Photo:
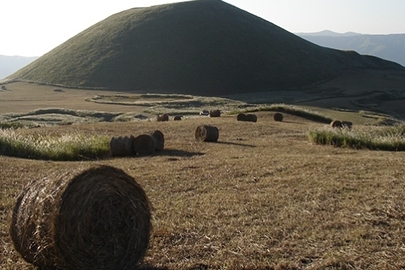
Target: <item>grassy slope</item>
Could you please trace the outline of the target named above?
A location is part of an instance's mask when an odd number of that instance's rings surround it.
[[[76,87],[106,87],[114,90],[133,90],[211,95],[229,94],[245,92],[267,91],[277,89],[297,88],[334,77],[347,68],[399,68],[398,65],[371,57],[361,56],[353,52],[344,52],[320,47],[310,43],[292,34],[273,24],[221,1],[211,0],[203,0],[127,10],[111,16],[87,29],[54,49],[33,63],[10,76],[9,79],[20,79]]]
[[[16,196],[28,181],[45,176],[50,172],[69,170],[99,164],[108,164],[121,168],[134,177],[144,188],[154,206],[153,221],[154,231],[145,261],[153,269],[208,269],[256,269],[357,269],[400,269],[404,266],[404,214],[404,154],[395,152],[371,152],[312,145],[307,140],[305,132],[308,128],[322,125],[285,114],[284,122],[273,122],[271,112],[259,112],[258,123],[236,122],[235,117],[186,119],[182,121],[158,122],[102,123],[79,126],[83,134],[105,134],[112,136],[134,134],[159,128],[165,135],[165,149],[162,153],[142,158],[121,158],[88,162],[47,162],[4,157],[0,157],[2,168],[0,179],[2,186],[0,200],[0,269],[34,269],[21,260],[13,248],[8,234],[11,212]],[[194,140],[194,130],[200,124],[212,124],[220,129],[219,143],[202,143]],[[78,126],[65,126],[24,131],[67,134],[78,130]]]

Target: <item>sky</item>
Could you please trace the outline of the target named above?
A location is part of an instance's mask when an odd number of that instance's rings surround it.
[[[72,0],[66,1],[44,0],[0,0],[0,55],[41,56],[92,25],[118,12],[135,7],[143,7],[183,1],[163,0],[115,0],[111,1],[101,0],[96,1],[90,0]],[[353,32],[364,34],[392,34],[405,33],[405,0],[338,0],[334,1],[328,0],[225,0],[225,2],[258,16],[292,33],[315,32],[330,30],[338,33]]]

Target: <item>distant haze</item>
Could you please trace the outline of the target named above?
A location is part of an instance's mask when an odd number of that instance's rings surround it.
[[[342,50],[352,50],[364,55],[370,55],[396,62],[405,67],[405,34],[375,35],[364,35],[352,32],[341,34],[326,30],[315,33],[298,33],[297,35],[311,42],[321,46]]]
[[[32,57],[12,56],[8,56],[0,55],[0,80],[3,79],[9,75],[10,75],[16,71],[30,63],[36,59],[38,57]]]

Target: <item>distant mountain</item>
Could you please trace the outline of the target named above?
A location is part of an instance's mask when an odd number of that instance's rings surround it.
[[[312,33],[297,33],[297,35],[315,44],[325,47],[343,50],[352,50],[364,55],[370,55],[396,62],[405,67],[405,34],[374,35],[357,34],[357,33],[350,32],[343,34],[336,33],[327,30],[322,32]]]
[[[10,56],[0,55],[0,79],[2,79],[10,75],[33,61],[39,57],[32,57],[14,56]]]
[[[295,33],[299,36],[326,36],[335,37],[339,37],[346,36],[344,37],[352,36],[361,35],[361,34],[353,32],[339,33],[334,32],[329,30],[322,30],[324,31],[309,33]]]
[[[307,41],[263,19],[222,1],[216,0],[199,0],[125,10],[106,18],[73,37],[10,76],[6,79],[43,83],[62,86],[84,88],[103,88],[113,90],[170,93],[182,93],[214,96],[290,89],[295,90],[334,78],[347,70],[396,70],[405,73],[405,69],[396,63],[369,56],[362,56],[354,52],[348,52],[322,47]]]

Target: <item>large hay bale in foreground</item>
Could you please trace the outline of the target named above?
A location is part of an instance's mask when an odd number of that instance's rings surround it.
[[[150,155],[155,151],[156,147],[156,143],[154,138],[149,134],[142,134],[135,137],[135,138],[133,142],[133,148],[136,155],[142,156],[146,155]]]
[[[273,117],[274,121],[281,121],[279,122],[283,121],[283,114],[282,114],[278,112],[276,112]]]
[[[155,145],[155,149],[156,151],[160,151],[163,150],[164,146],[164,135],[160,130],[156,130],[151,134],[153,141],[154,139]]]
[[[330,124],[331,127],[334,128],[342,128],[343,126],[342,127],[342,122],[338,120],[333,120]]]
[[[203,126],[198,126],[195,132],[195,138],[200,141],[211,142],[215,142],[218,140],[219,136],[219,131],[217,127],[213,126],[205,125],[201,125]]]
[[[135,154],[133,148],[133,144],[134,138],[131,134],[131,136],[126,136],[112,137],[110,141],[110,153],[112,157],[117,157],[132,156]]]
[[[130,176],[120,169],[108,166],[98,166],[92,168],[58,175],[54,175],[35,181],[28,185],[18,198],[13,212],[10,230],[12,240],[16,249],[26,261],[41,269],[133,269],[145,253],[149,242],[151,227],[151,207],[148,199],[142,187]]]

